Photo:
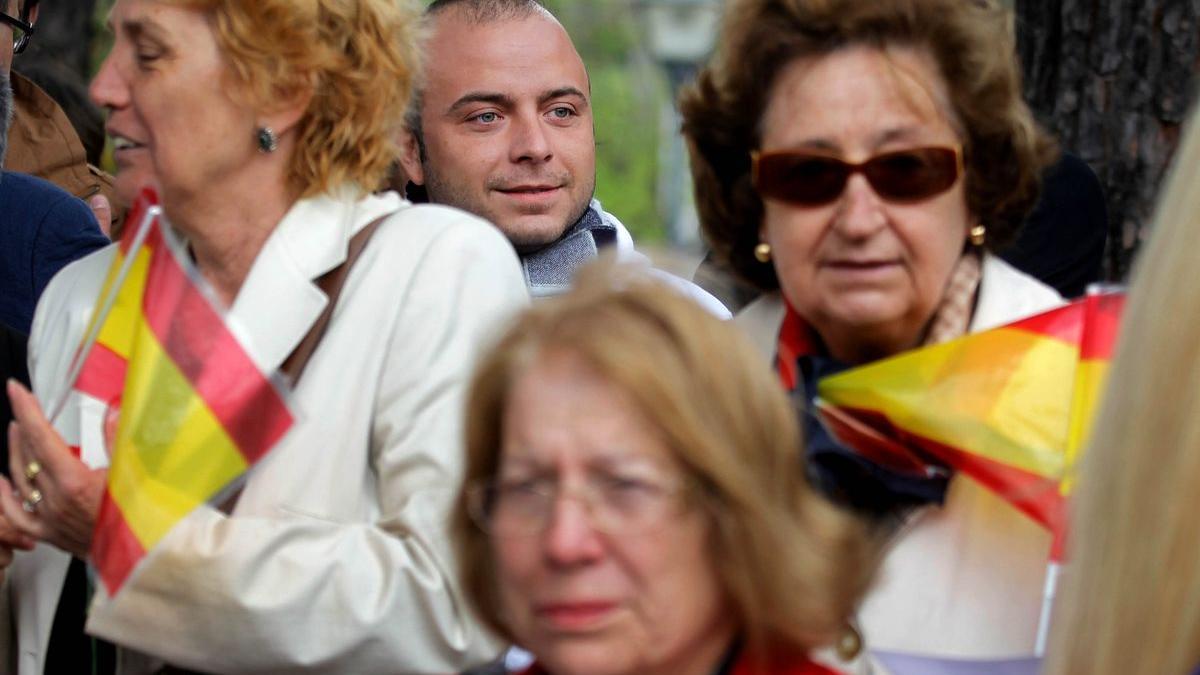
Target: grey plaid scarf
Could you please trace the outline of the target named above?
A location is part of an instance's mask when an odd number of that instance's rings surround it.
[[[540,250],[523,255],[521,259],[525,277],[532,297],[536,298],[557,295],[568,290],[578,269],[598,255],[600,249],[615,243],[617,234],[617,228],[603,219],[593,204],[584,213],[557,241]]]

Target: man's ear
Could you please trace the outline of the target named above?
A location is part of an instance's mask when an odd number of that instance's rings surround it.
[[[417,185],[423,185],[425,181],[421,154],[421,144],[415,133],[405,128],[401,133],[401,150],[399,161],[409,181]]]
[[[36,25],[40,7],[36,3],[29,11],[27,16],[25,20],[31,25]]]

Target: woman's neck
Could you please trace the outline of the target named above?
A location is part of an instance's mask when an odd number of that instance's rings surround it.
[[[653,670],[643,670],[640,675],[647,675],[651,672],[655,675],[717,675],[736,642],[736,632],[730,624],[724,621],[720,621],[703,634],[702,639],[698,639],[686,649],[680,651],[677,658]]]
[[[265,242],[295,201],[283,188],[265,189],[260,188],[251,190],[237,189],[223,194],[209,193],[198,199],[184,198],[170,201],[170,194],[165,194],[164,203],[176,202],[168,214],[169,221],[188,241],[199,272],[213,288],[217,296],[226,307],[231,306]]]
[[[877,330],[857,328],[845,330],[827,326],[822,329],[813,327],[823,342],[830,356],[839,362],[849,365],[860,365],[891,356],[916,347],[921,343],[927,327],[927,323],[912,328],[908,326],[890,329],[882,328]]]

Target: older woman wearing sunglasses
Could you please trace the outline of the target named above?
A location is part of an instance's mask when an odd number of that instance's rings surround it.
[[[774,354],[784,383],[810,404],[819,378],[843,369],[1011,321],[1061,302],[1054,291],[991,255],[1013,239],[1026,211],[1036,202],[1039,174],[1055,154],[1053,143],[1039,130],[1022,100],[1009,12],[992,2],[957,0],[735,0],[728,9],[717,55],[682,99],[684,131],[690,145],[701,223],[718,259],[741,279],[768,292],[737,317],[766,353]],[[893,475],[838,445],[810,415],[805,421],[809,474],[826,495],[897,535],[877,591],[867,598],[860,615],[866,638],[874,648],[978,659],[1029,655],[1033,650],[1049,543],[1047,534],[976,484],[942,475],[917,478]]]

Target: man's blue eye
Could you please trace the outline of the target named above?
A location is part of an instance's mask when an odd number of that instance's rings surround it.
[[[480,122],[486,123],[490,123],[494,122],[498,119],[498,115],[493,112],[486,112],[478,115],[475,119]]]

